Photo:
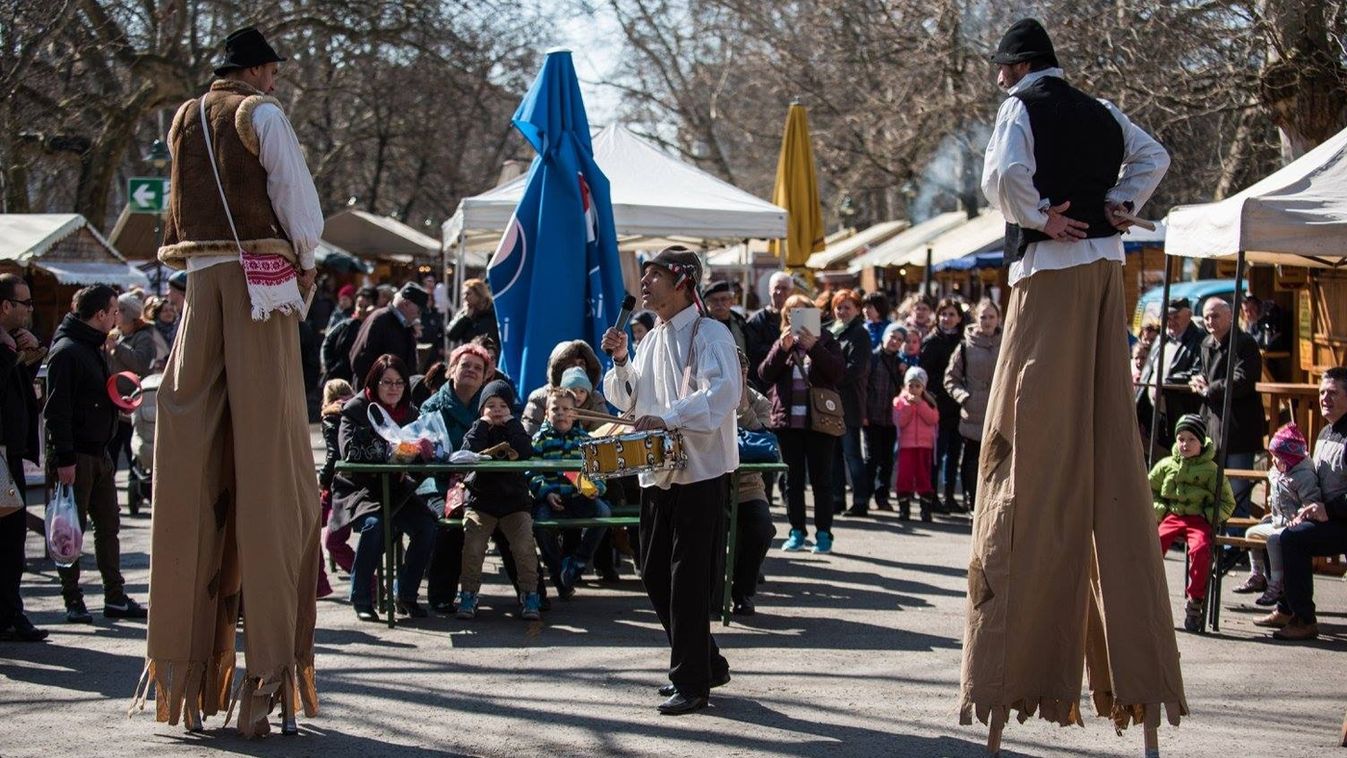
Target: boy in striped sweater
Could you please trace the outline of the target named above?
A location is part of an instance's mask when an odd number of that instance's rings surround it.
[[[574,518],[601,518],[610,516],[610,508],[602,498],[607,493],[604,481],[586,479],[575,473],[555,473],[539,472],[530,474],[530,491],[534,499],[534,520]],[[555,388],[549,392],[545,420],[533,438],[536,459],[565,460],[581,458],[580,443],[590,437],[575,421],[576,398],[569,389]],[[554,531],[535,527],[535,538],[552,580],[562,598],[573,596],[576,582],[583,575],[606,532],[606,527],[585,527],[575,550],[565,555]]]

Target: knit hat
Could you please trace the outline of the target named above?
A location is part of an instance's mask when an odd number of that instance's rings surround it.
[[[592,392],[593,386],[584,368],[577,366],[572,366],[564,371],[560,380],[559,387],[565,389],[581,389],[587,392]]]
[[[1269,445],[1269,451],[1284,463],[1288,469],[1297,465],[1309,455],[1307,441],[1295,423],[1288,423],[1276,431]]]
[[[995,52],[990,58],[991,62],[997,64],[1010,64],[1041,59],[1054,68],[1059,65],[1050,37],[1042,25],[1036,19],[1026,18],[1015,22],[1004,35]]]
[[[503,380],[498,379],[490,382],[482,389],[479,404],[479,412],[484,411],[488,400],[494,397],[498,397],[504,401],[507,406],[514,406],[514,393],[509,383]]]
[[[398,291],[398,295],[403,299],[413,303],[423,311],[427,309],[429,302],[429,294],[421,287],[413,283],[407,283]]]
[[[928,384],[928,374],[924,369],[918,366],[913,366],[908,369],[904,377],[904,384],[910,383],[914,381],[918,381],[924,386]]]
[[[1175,427],[1175,435],[1183,431],[1188,431],[1198,438],[1199,442],[1205,443],[1207,436],[1207,427],[1199,415],[1189,413],[1180,417]]]
[[[357,291],[355,286],[352,284],[346,284],[338,290],[338,298],[345,297],[354,300]]]
[[[887,343],[892,334],[896,332],[900,333],[903,340],[905,340],[907,335],[907,330],[901,323],[893,322],[888,325],[884,330],[880,341],[880,345]]]
[[[173,273],[168,280],[168,285],[172,288],[185,293],[187,289],[188,278],[187,271],[181,270]]]

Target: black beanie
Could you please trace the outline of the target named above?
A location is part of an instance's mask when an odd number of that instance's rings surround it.
[[[513,407],[514,403],[514,393],[509,383],[503,380],[498,379],[488,383],[483,389],[479,402],[479,412],[484,412],[488,400],[493,397],[499,397],[509,406]]]
[[[1181,416],[1176,425],[1175,430],[1175,435],[1182,431],[1188,431],[1198,438],[1199,442],[1205,443],[1207,439],[1207,427],[1199,415],[1190,413]]]

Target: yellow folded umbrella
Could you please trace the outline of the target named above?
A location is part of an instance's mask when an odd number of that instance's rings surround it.
[[[772,202],[788,211],[786,239],[769,241],[769,252],[782,259],[787,267],[803,267],[811,254],[825,249],[825,232],[821,212],[806,107],[793,102],[789,108],[778,164]]]

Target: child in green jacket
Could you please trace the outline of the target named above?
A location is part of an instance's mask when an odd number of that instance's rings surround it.
[[[1163,554],[1180,536],[1187,540],[1189,563],[1184,626],[1188,632],[1201,631],[1205,609],[1205,597],[1211,566],[1215,527],[1225,522],[1234,511],[1235,503],[1229,482],[1222,476],[1218,479],[1218,467],[1214,461],[1215,445],[1207,436],[1205,423],[1195,414],[1185,414],[1176,425],[1173,454],[1157,462],[1149,476],[1159,528],[1160,545]],[[1216,501],[1219,483],[1219,508]]]

